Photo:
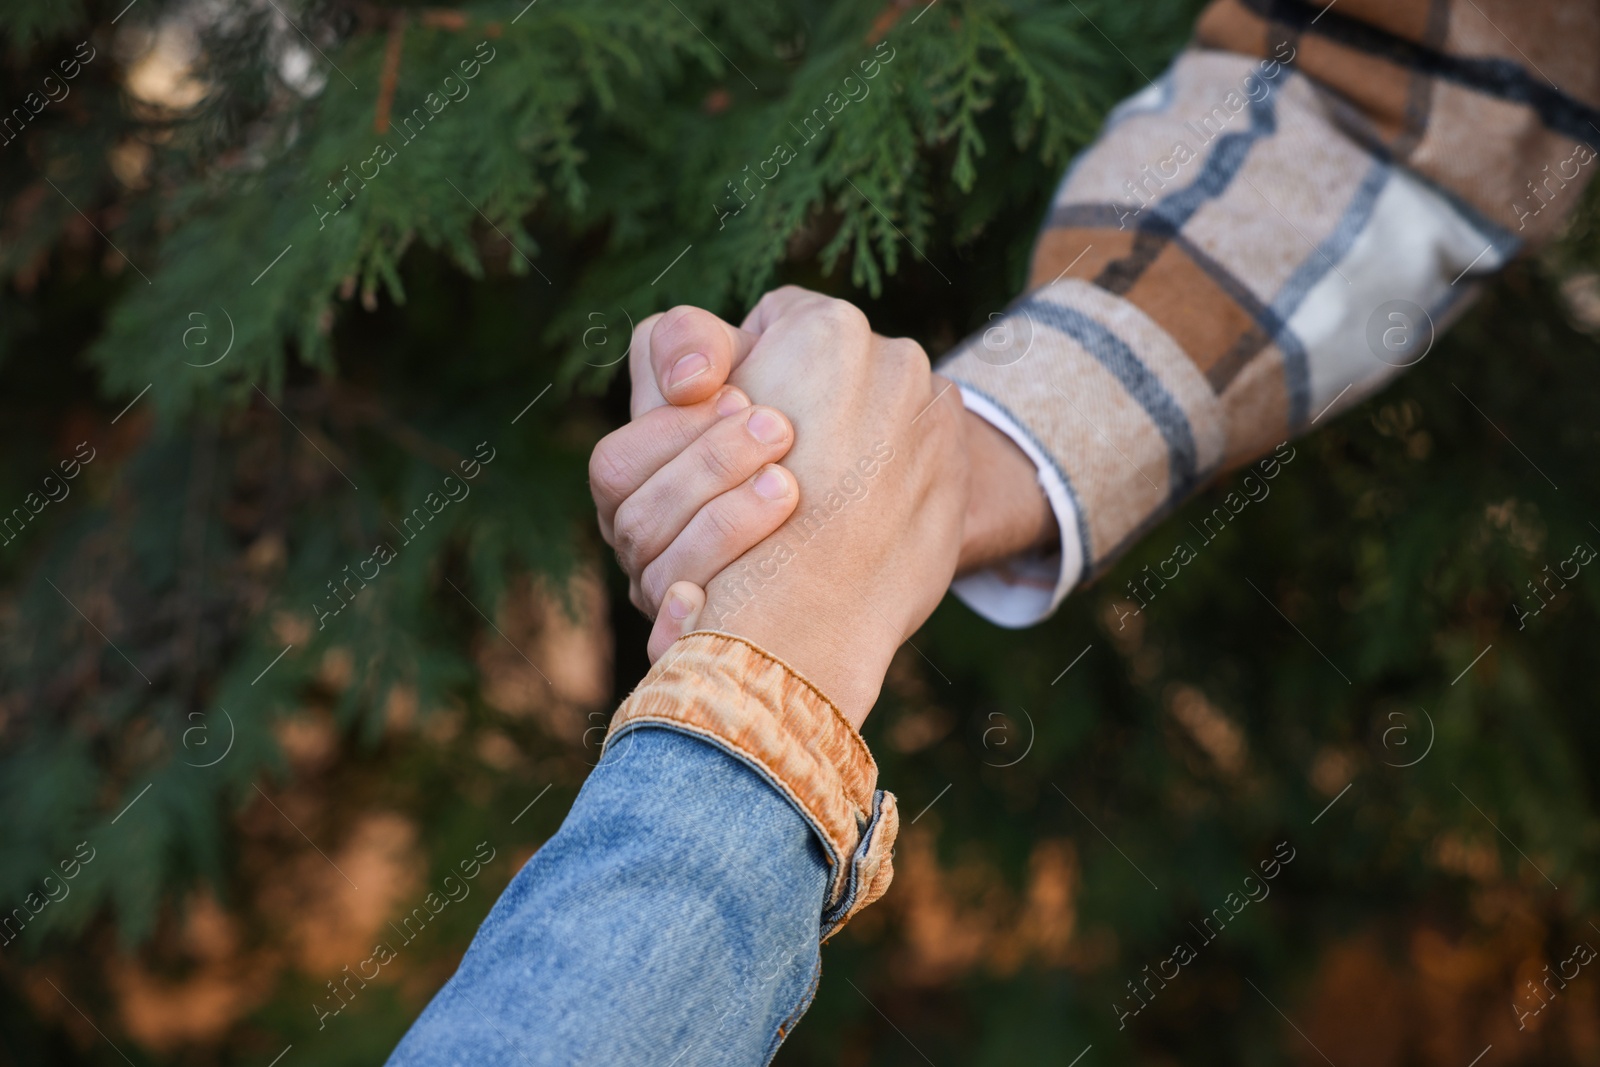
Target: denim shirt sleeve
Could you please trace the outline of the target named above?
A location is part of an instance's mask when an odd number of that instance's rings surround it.
[[[696,634],[679,642],[619,710],[603,759],[584,786],[561,828],[516,875],[483,924],[456,972],[390,1056],[393,1067],[575,1064],[752,1065],[767,1063],[811,1002],[820,973],[820,942],[885,889],[893,871],[887,854],[898,824],[892,796],[875,789],[876,769],[859,737],[816,690],[772,656],[726,635]]]

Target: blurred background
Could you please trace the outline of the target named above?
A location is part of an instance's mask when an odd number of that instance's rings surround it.
[[[1012,299],[1055,181],[1108,111],[1181,48],[1199,4],[1172,0],[941,0],[935,5],[804,0],[491,0],[448,9],[350,0],[6,0],[0,27],[0,1063],[36,1065],[378,1064],[447,976],[500,889],[557,826],[595,760],[612,707],[644,673],[647,629],[596,531],[585,478],[588,450],[626,417],[630,323],[681,302],[739,317],[764,290],[790,281],[860,301],[878,328],[943,352]],[[1399,384],[1301,440],[1273,482],[1135,615],[1126,582],[1166,559],[1243,476],[1227,473],[1043,626],[1003,632],[949,599],[897,661],[865,732],[905,816],[893,890],[825,949],[822,991],[778,1064],[1477,1064],[1600,1064],[1596,784],[1600,509],[1599,240],[1592,196],[1557,245],[1511,268]],[[753,199],[740,183],[862,60],[877,59],[878,76]],[[331,999],[381,940],[404,946],[358,992]],[[442,481],[467,456],[483,464],[460,499]],[[479,868],[458,900],[441,886],[464,863]]]

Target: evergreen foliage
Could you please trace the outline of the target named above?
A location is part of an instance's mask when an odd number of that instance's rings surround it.
[[[0,11],[7,113],[87,40],[96,57],[0,151],[1,508],[32,516],[0,539],[0,909],[19,905],[86,840],[96,855],[0,954],[0,1055],[21,1063],[122,1062],[39,987],[48,974],[137,1062],[263,1062],[292,1042],[297,1063],[377,1062],[439,982],[518,861],[554,831],[595,756],[593,727],[642,673],[645,630],[609,561],[604,595],[585,599],[583,577],[603,560],[584,477],[589,448],[625,415],[628,323],[681,302],[737,316],[766,288],[792,281],[860,300],[877,326],[943,351],[1015,296],[1049,192],[1109,108],[1181,48],[1199,5],[1191,0],[941,0],[933,7],[778,0],[497,0],[449,10],[359,2],[229,6],[203,25],[200,104],[174,111],[129,94],[129,77],[159,27],[207,8],[169,2],[9,0]],[[1339,989],[1329,963],[1370,934],[1410,1004],[1426,996],[1418,945],[1442,936],[1483,972],[1427,1024],[1470,1048],[1401,1026],[1403,1056],[1464,1064],[1519,983],[1597,924],[1595,784],[1600,738],[1588,670],[1600,581],[1587,565],[1520,625],[1514,610],[1579,541],[1600,545],[1596,341],[1583,308],[1600,250],[1591,207],[1556,249],[1516,268],[1400,384],[1297,444],[1297,459],[1136,618],[1119,618],[1125,583],[1156,564],[1236,486],[1226,475],[1042,628],[1001,632],[948,602],[899,661],[866,733],[907,817],[940,798],[907,836],[896,892],[825,951],[827,982],[778,1062],[920,1063],[910,1043],[942,1063],[1068,1062],[1090,1043],[1103,1062],[1281,1062],[1307,1053],[1265,998],[1316,1032]],[[239,956],[257,959],[285,939],[260,891],[346,839],[375,810],[413,822],[431,883],[485,839],[504,857],[406,961],[406,985],[376,987],[327,1033],[307,1007],[331,975],[277,963],[241,1020],[183,1050],[132,1043],[118,1027],[116,961],[135,958],[175,982],[201,968],[180,933],[197,890],[215,896],[243,932]],[[485,664],[521,646],[499,632],[541,588],[615,639],[611,695],[545,718],[509,717],[484,698]],[[1285,839],[1298,851],[1279,879],[1124,1031],[1110,1006]],[[1039,924],[1041,872],[1062,855],[1073,930],[1062,949]],[[1578,1029],[1553,1025],[1505,1040],[1512,1059],[1576,1058]],[[333,750],[315,758],[294,743],[310,723],[332,723]],[[919,855],[945,870],[939,901],[913,888]],[[368,559],[380,576],[344,586]]]

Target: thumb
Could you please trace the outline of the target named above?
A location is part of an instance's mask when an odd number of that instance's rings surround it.
[[[670,586],[655,620],[647,645],[648,658],[653,665],[678,638],[693,631],[706,600],[704,589],[688,581],[679,581]]]
[[[680,305],[660,316],[649,332],[647,358],[658,396],[675,405],[693,404],[713,396],[747,355],[758,338],[757,334],[732,325],[706,310]]]

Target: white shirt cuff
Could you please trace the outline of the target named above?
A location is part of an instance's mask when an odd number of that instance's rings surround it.
[[[1035,465],[1039,483],[1051,506],[1059,531],[1059,550],[1025,553],[979,572],[957,578],[950,587],[954,593],[973,610],[995,624],[1010,628],[1023,628],[1047,619],[1077,582],[1083,570],[1083,553],[1078,534],[1077,510],[1064,479],[1036,441],[1010,414],[990,399],[958,383],[965,408],[983,418],[1013,441]]]

